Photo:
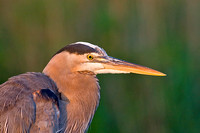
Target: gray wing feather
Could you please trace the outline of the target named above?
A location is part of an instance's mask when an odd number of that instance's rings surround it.
[[[41,73],[25,73],[27,74],[22,74],[11,78],[6,82],[0,86],[0,132],[16,133],[33,132],[53,132],[57,130],[58,116],[59,110],[55,103],[50,100],[44,98],[39,96],[34,97],[33,93],[45,89],[49,89],[58,96],[57,88],[54,82],[50,78],[45,75]],[[48,127],[45,130],[44,127]]]

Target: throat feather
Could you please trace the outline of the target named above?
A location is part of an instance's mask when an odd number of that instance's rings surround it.
[[[99,104],[100,94],[98,81],[95,75],[86,73],[88,74],[79,73],[79,74],[68,75],[67,79],[66,80],[66,81],[62,80],[64,83],[62,85],[58,85],[58,88],[61,89],[61,93],[62,93],[69,99],[69,103],[66,106],[67,115],[66,130],[68,132],[85,132],[89,126],[96,110]],[[71,83],[67,81],[70,78]]]

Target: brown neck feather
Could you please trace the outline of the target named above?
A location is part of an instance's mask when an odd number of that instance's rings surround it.
[[[59,54],[52,58],[43,71],[43,73],[47,75],[54,80],[58,87],[59,91],[63,95],[68,98],[69,102],[70,103],[64,104],[63,103],[64,108],[67,112],[67,122],[65,131],[68,132],[85,132],[87,129],[92,119],[98,105],[100,96],[99,91],[98,78],[97,80],[96,75],[74,72],[72,73],[69,68],[68,70],[70,64],[66,63],[66,58],[62,57],[67,55]],[[65,117],[61,115],[61,119]],[[62,111],[62,107],[61,105],[61,109]]]

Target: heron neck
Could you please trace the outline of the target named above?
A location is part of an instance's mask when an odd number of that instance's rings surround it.
[[[99,103],[100,95],[99,89],[98,80],[95,75],[82,74],[78,73],[70,73],[67,71],[60,71],[58,70],[63,70],[65,68],[59,68],[63,66],[61,66],[53,63],[50,63],[50,67],[48,63],[43,72],[51,78],[57,85],[59,92],[66,97],[69,101],[69,103],[65,104],[61,104],[61,119],[65,117],[67,118],[67,124],[62,126],[66,127],[65,131],[68,132],[85,132],[87,129],[92,119],[97,107]],[[63,119],[62,122],[60,123],[63,123]]]

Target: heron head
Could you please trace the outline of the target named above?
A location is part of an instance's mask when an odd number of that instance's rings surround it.
[[[66,69],[70,70],[70,72],[89,73],[95,74],[110,73],[134,73],[147,75],[160,76],[165,76],[165,74],[155,70],[139,65],[127,62],[127,61],[120,60],[107,55],[107,53],[101,48],[96,45],[91,44],[86,42],[77,42],[66,46],[60,50],[55,54],[55,56],[59,55],[63,57],[60,58],[65,58],[65,60],[59,63],[63,64],[62,63],[68,64]]]

